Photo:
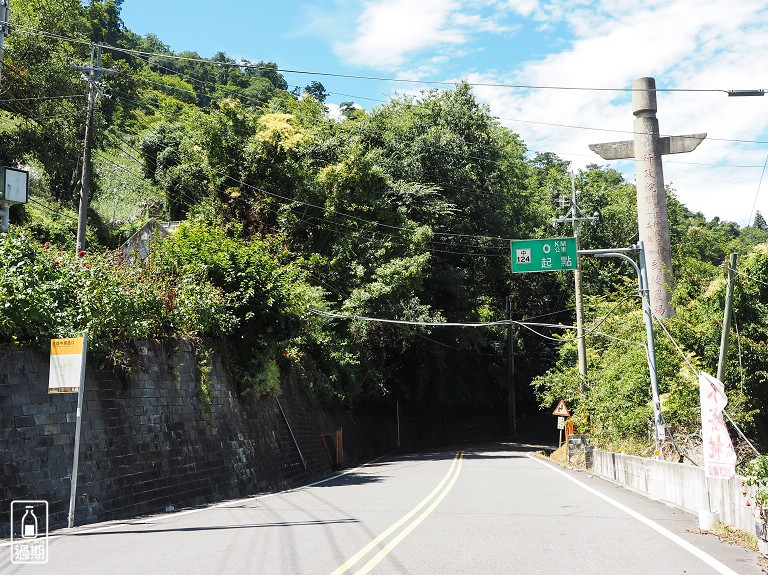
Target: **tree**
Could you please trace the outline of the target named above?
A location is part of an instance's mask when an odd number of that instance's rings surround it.
[[[321,82],[317,81],[313,81],[304,88],[304,93],[312,97],[321,103],[324,103],[328,95],[329,95],[324,86]]]
[[[760,211],[756,211],[752,225],[756,228],[763,231],[768,230],[768,224],[762,215]]]
[[[85,12],[87,18],[89,29],[89,36],[91,41],[98,44],[121,45],[124,38],[124,24],[120,16],[121,6],[124,0],[90,0]]]
[[[340,112],[346,119],[351,120],[357,119],[364,116],[364,111],[357,105],[353,102],[349,101],[344,101],[339,106]]]

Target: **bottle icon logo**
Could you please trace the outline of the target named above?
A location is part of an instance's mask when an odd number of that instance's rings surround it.
[[[44,500],[13,500],[11,504],[11,543],[10,547],[11,555],[11,562],[15,564],[40,564],[48,562],[48,502]]]
[[[26,511],[22,519],[21,537],[27,539],[35,539],[38,535],[38,520],[34,512],[34,506],[30,505],[25,506]]]

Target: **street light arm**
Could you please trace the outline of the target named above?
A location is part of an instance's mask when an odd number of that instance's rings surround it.
[[[647,344],[646,351],[651,385],[654,414],[654,429],[655,451],[656,458],[660,453],[660,440],[666,436],[661,410],[659,394],[657,368],[653,334],[652,313],[646,271],[645,255],[643,243],[641,240],[637,245],[631,248],[624,248],[593,250],[581,250],[577,253],[603,258],[608,257],[618,258],[630,263],[637,273],[639,290],[642,301],[642,313],[646,331]],[[629,253],[638,253],[640,265],[627,255]]]

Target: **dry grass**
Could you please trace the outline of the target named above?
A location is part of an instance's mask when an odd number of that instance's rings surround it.
[[[565,443],[550,455],[550,459],[551,459],[563,465],[567,465],[568,463],[567,458],[568,454],[567,445]]]
[[[737,545],[746,549],[757,551],[757,537],[753,534],[743,531],[722,523],[717,523],[711,532],[715,535],[722,541]]]
[[[751,551],[758,551],[757,541],[757,537],[752,534],[718,522],[711,531],[699,530],[689,530],[693,533],[710,534],[717,536],[721,541],[738,546]],[[759,555],[757,561],[764,572],[768,573],[768,558],[760,556]]]

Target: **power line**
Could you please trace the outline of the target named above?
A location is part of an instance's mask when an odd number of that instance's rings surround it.
[[[738,275],[743,276],[749,279],[754,282],[764,285],[768,286],[768,282],[762,281],[747,274],[739,271],[730,267],[731,266],[726,266],[727,269],[737,274]]]
[[[757,200],[765,173],[768,166],[768,156],[767,156],[764,164],[762,170],[760,178],[754,198],[752,207],[748,221],[752,221],[752,217],[753,217]]]
[[[424,85],[455,86],[456,81],[425,80],[421,79],[345,74],[335,72],[315,71],[275,67],[244,62],[220,62],[205,58],[197,58],[164,53],[157,53],[113,46],[106,44],[97,44],[102,48],[110,51],[148,58],[152,57],[173,60],[207,64],[222,67],[226,67],[326,77]],[[489,82],[465,82],[470,86],[533,90],[587,91],[606,92],[621,92],[630,93],[644,90],[627,87],[565,86],[557,85],[515,84]],[[680,93],[723,93],[727,94],[739,91],[719,88],[660,88],[656,87],[654,92]],[[13,28],[26,33],[90,46],[91,42],[50,33],[44,31],[13,25]]]
[[[500,320],[488,322],[436,322],[409,320],[401,320],[354,315],[345,315],[316,309],[308,306],[307,310],[313,314],[334,319],[338,319],[376,323],[382,323],[423,327],[447,327],[470,328],[493,327],[508,325],[517,325],[531,331],[540,337],[553,341],[562,342],[574,341],[580,338],[554,338],[536,331],[533,327],[545,327],[555,329],[578,329],[574,326],[569,326],[561,324],[552,324],[514,320]],[[592,333],[625,301],[635,294],[622,297],[607,313],[588,329],[584,330],[582,337],[586,337],[587,333]],[[634,344],[640,343],[613,337],[611,338]],[[609,335],[600,333],[600,335]]]
[[[28,101],[40,101],[55,100],[70,99],[81,98],[85,98],[88,96],[85,94],[73,94],[71,95],[40,97],[16,98],[4,99],[0,99],[0,103],[6,103]]]
[[[457,82],[390,77],[345,74],[333,72],[313,71],[265,66],[264,65],[230,62],[219,62],[203,58],[186,57],[169,54],[154,53],[105,45],[101,45],[103,49],[146,57],[152,57],[216,65],[222,67],[227,67],[274,71],[288,73],[338,78],[366,80],[427,85],[446,85],[455,86]],[[542,90],[587,91],[612,92],[626,92],[645,91],[632,88],[568,86],[546,85],[516,84],[481,82],[465,82],[471,86],[508,88],[513,89]],[[656,92],[730,93],[734,91],[726,89],[678,88],[655,88]]]

